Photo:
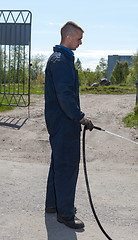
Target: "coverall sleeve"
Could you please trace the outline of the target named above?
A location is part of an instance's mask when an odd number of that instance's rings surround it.
[[[83,118],[84,114],[85,113],[81,112],[79,104],[77,98],[75,78],[75,73],[74,69],[71,68],[71,66],[63,61],[57,61],[53,64],[52,75],[53,73],[53,78],[55,89],[60,106],[64,112],[70,119],[75,120],[80,120]]]

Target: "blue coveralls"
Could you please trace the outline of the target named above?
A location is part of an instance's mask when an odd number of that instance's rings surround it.
[[[50,143],[52,151],[51,158],[51,162],[47,184],[46,206],[51,207],[56,207],[59,215],[63,217],[70,218],[74,217],[74,208],[75,192],[79,169],[80,153],[80,119],[82,119],[85,114],[80,111],[79,90],[78,73],[74,65],[74,56],[60,46],[54,46],[54,53],[50,57],[47,63],[45,74],[45,116],[47,128],[50,136]]]

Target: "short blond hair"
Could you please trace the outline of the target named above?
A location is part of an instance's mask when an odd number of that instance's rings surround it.
[[[61,31],[61,36],[63,40],[64,40],[67,35],[70,34],[76,33],[77,30],[80,30],[83,34],[84,32],[84,31],[79,25],[74,22],[70,21],[67,22],[67,23],[62,26]]]

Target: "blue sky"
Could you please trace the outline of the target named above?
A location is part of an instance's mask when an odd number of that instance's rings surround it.
[[[80,59],[84,68],[90,67],[94,71],[101,57],[108,58],[108,55],[116,54],[121,55],[130,55],[135,53],[138,49],[138,0],[117,0],[113,1],[109,0],[99,0],[95,1],[91,0],[69,0],[71,1],[55,0],[41,0],[37,1],[31,0],[24,0],[20,1],[14,0],[7,0],[5,1],[1,1],[0,6],[0,10],[10,10],[14,9],[25,10],[30,10],[32,13],[32,55],[37,54],[44,54],[48,57],[52,52],[53,46],[60,43],[60,29],[63,24],[69,20],[74,21],[80,25],[84,30],[83,44],[75,51],[75,57]]]

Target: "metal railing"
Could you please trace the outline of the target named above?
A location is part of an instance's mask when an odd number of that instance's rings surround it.
[[[32,13],[27,10],[0,10],[0,105],[17,106],[25,107],[30,105],[30,79],[31,43],[31,31]]]

